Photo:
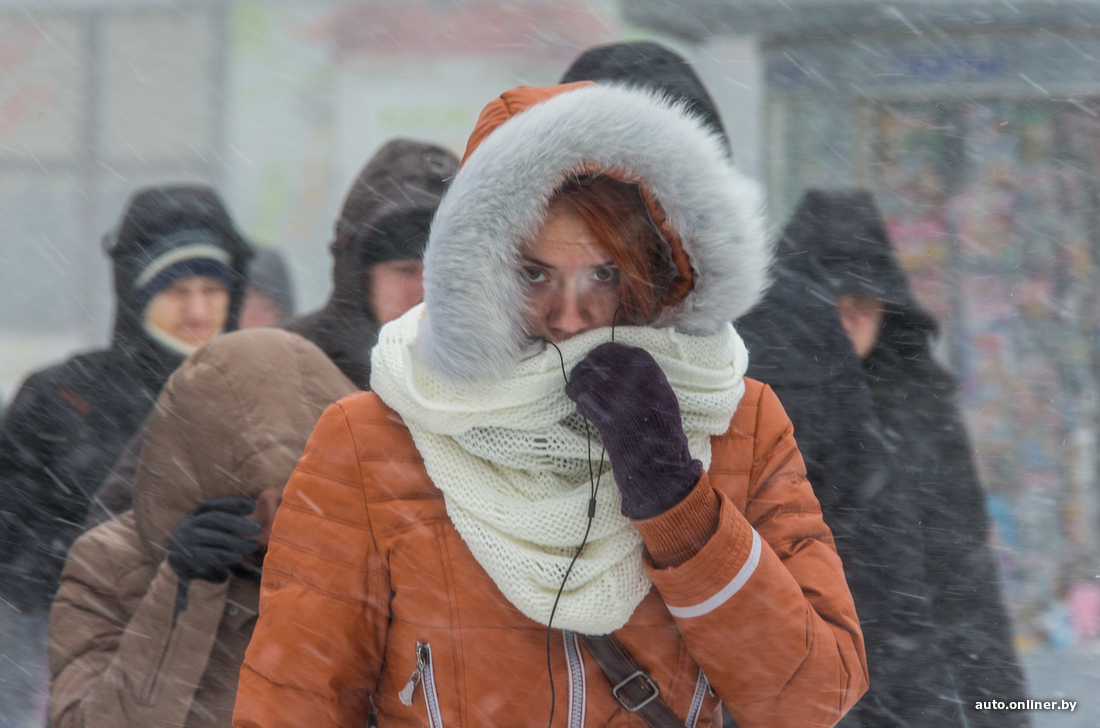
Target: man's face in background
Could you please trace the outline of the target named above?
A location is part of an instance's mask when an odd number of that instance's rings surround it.
[[[146,307],[143,317],[149,325],[187,346],[198,348],[224,330],[228,314],[230,296],[229,291],[220,279],[208,276],[189,276],[175,281],[157,294]]]

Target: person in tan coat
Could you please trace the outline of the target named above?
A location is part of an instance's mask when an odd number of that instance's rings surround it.
[[[687,109],[649,91],[583,84],[510,90],[484,108],[464,160],[433,221],[425,259],[425,303],[383,327],[372,355],[371,390],[342,399],[323,414],[286,489],[265,563],[258,623],[243,666],[234,717],[235,728],[362,726],[374,704],[378,726],[719,727],[724,702],[740,728],[834,725],[868,688],[862,634],[841,565],[783,409],[769,387],[744,377],[748,353],[730,322],[752,307],[766,287],[769,250],[757,189],[732,167],[720,141]]]
[[[297,335],[270,329],[257,329],[219,337],[188,359],[165,385],[149,420],[135,478],[133,509],[81,535],[70,551],[50,613],[49,658],[51,675],[50,724],[56,728],[185,726],[218,728],[230,725],[240,666],[256,620],[262,555],[283,488],[319,415],[328,404],[356,389],[319,348]]]

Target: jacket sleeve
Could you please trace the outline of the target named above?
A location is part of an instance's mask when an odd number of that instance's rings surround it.
[[[71,552],[50,614],[49,657],[51,675],[50,725],[59,728],[91,728],[128,725],[183,725],[188,717],[194,693],[204,672],[225,607],[228,585],[199,581],[191,582],[186,609],[174,616],[179,579],[164,560],[131,613],[122,595],[140,570],[140,555],[121,524],[113,522],[102,525],[77,540]]]
[[[309,725],[316,728],[366,725],[370,699],[380,676],[390,610],[390,581],[372,538],[355,443],[344,411],[338,402],[323,413],[285,490],[264,564],[259,617],[242,669],[232,725],[239,728]]]
[[[66,418],[76,417],[46,394],[54,389],[41,372],[28,378],[7,410],[0,426],[0,594],[24,608],[47,608],[63,563],[50,546],[57,536],[66,546],[80,531],[67,523],[70,509],[65,502],[73,498],[75,484],[66,480],[66,474],[56,467],[56,460],[67,443],[62,434],[72,428]]]
[[[686,641],[687,647],[740,727],[833,726],[867,689],[868,679],[862,635],[840,561],[812,491],[787,418],[774,394],[765,386],[758,405],[747,503],[743,513],[726,493],[711,487],[706,473],[686,499],[665,514],[637,523],[649,551],[647,568]],[[665,569],[658,566],[685,532],[695,532],[710,519],[714,524],[704,542],[684,561]]]
[[[90,530],[102,523],[117,517],[132,507],[132,488],[140,458],[141,448],[144,442],[144,426],[127,442],[121,454],[91,499],[87,516],[84,522],[85,529]]]

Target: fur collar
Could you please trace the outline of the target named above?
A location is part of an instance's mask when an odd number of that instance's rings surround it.
[[[749,310],[766,290],[771,256],[761,198],[757,186],[731,166],[721,139],[682,106],[647,90],[591,85],[565,91],[512,117],[490,133],[468,157],[437,211],[425,256],[425,304],[428,316],[419,336],[423,354],[433,368],[449,379],[470,381],[500,377],[510,371],[532,343],[523,328],[524,289],[517,273],[519,248],[536,234],[553,191],[572,170],[598,168],[618,171],[642,180],[663,208],[672,229],[678,234],[694,270],[694,287],[667,323],[683,333],[709,335]]]

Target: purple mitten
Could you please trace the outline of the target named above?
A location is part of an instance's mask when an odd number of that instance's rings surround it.
[[[679,405],[676,395],[656,361],[644,349],[606,342],[592,350],[572,371],[565,393],[577,404],[577,410],[596,427],[610,460],[617,485],[622,495],[622,513],[629,518],[642,519],[657,516],[677,504],[691,492],[702,472],[701,463],[691,457],[686,436],[683,432]]]

